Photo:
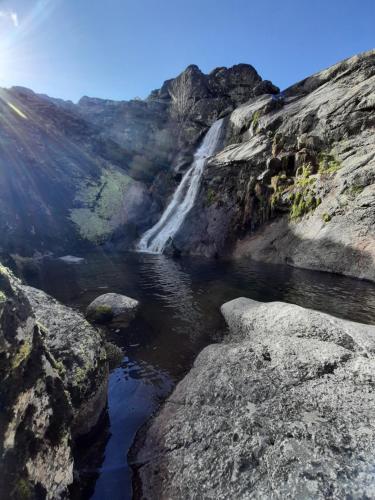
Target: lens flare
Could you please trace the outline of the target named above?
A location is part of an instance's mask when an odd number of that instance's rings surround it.
[[[28,119],[26,115],[15,105],[8,101],[6,101],[9,107],[19,116],[24,119]]]

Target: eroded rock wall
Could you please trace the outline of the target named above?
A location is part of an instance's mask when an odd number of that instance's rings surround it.
[[[375,214],[374,210],[375,124],[375,52],[371,51],[342,62],[309,78],[277,95],[265,95],[255,98],[234,110],[227,121],[227,147],[210,160],[206,168],[200,197],[190,216],[173,243],[184,252],[199,253],[210,255],[228,253],[235,247],[235,255],[273,262],[283,262],[302,267],[336,272],[369,279],[375,279]]]

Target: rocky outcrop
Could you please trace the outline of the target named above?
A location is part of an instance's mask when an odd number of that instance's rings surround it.
[[[86,434],[95,427],[105,409],[107,400],[108,366],[107,357],[103,337],[100,331],[89,324],[81,314],[63,305],[42,291],[28,286],[21,286],[30,303],[41,330],[43,340],[47,348],[57,361],[57,367],[65,388],[70,396],[73,412],[72,433],[74,438]]]
[[[179,498],[235,499],[264,498],[372,498],[375,494],[373,471],[375,436],[375,398],[373,388],[375,380],[375,327],[351,322],[289,304],[277,302],[267,304],[241,298],[222,305],[222,312],[230,328],[230,335],[225,343],[206,347],[198,357],[191,371],[177,387],[150,425],[135,460],[142,487],[142,498],[154,499]]]
[[[108,368],[101,337],[80,315],[59,304],[42,292],[23,286],[5,267],[0,267],[0,375],[1,379],[0,394],[1,403],[0,434],[0,498],[39,498],[56,499],[67,497],[67,487],[73,482],[73,460],[72,449],[73,439],[92,428],[105,406]]]
[[[18,88],[0,91],[0,109],[3,119],[0,124],[0,229],[2,236],[0,247],[5,252],[29,255],[36,251],[72,252],[90,244],[99,244],[109,238],[119,227],[132,229],[135,209],[143,211],[152,203],[143,185],[130,176],[127,168],[129,156],[126,151],[112,140],[101,137],[98,128],[84,120],[76,113],[65,109],[27,90]],[[131,209],[127,206],[127,192],[132,200]]]
[[[176,78],[166,81],[159,90],[154,90],[145,101],[138,99],[120,102],[85,97],[80,100],[77,109],[82,117],[99,128],[104,139],[114,140],[129,153],[128,171],[132,177],[146,184],[152,200],[147,207],[143,200],[142,209],[136,210],[133,222],[138,232],[133,237],[139,236],[146,225],[151,226],[156,222],[185,171],[193,160],[193,154],[205,133],[215,120],[228,114],[240,104],[257,95],[268,93],[273,94],[278,92],[278,88],[268,81],[263,81],[254,68],[246,64],[240,64],[229,68],[218,68],[206,75],[196,65],[191,65]],[[125,238],[121,229],[115,236],[117,245]],[[131,207],[128,192],[127,197],[128,203]],[[147,199],[143,194],[142,200]]]
[[[235,255],[273,262],[284,262],[301,267],[330,271],[375,280],[375,243],[374,180],[375,152],[373,144],[375,121],[375,52],[371,51],[342,62],[303,81],[276,95],[265,95],[251,99],[233,111],[227,122],[227,147],[210,160],[206,168],[200,198],[174,242],[176,247],[186,252],[210,255],[228,253],[235,247]]]
[[[110,322],[122,324],[123,326],[128,325],[135,316],[139,308],[139,302],[136,300],[121,294],[112,293],[108,293],[99,296],[87,306],[86,317],[90,320],[99,323],[108,323]]]
[[[137,237],[156,221],[184,170],[191,161],[196,146],[204,133],[217,117],[230,112],[239,104],[260,92],[277,92],[270,82],[263,82],[255,69],[248,65],[239,65],[232,68],[220,68],[206,76],[195,66],[190,66],[176,79],[165,82],[161,89],[153,92],[146,100],[138,99],[120,102],[83,97],[78,105],[38,94],[24,88],[0,89],[0,111],[3,118],[0,124],[0,228],[2,236],[0,251],[30,256],[36,251],[43,252],[72,253],[84,246],[110,243],[128,249]]]
[[[154,90],[146,100],[138,99],[120,102],[83,97],[78,104],[78,110],[83,117],[99,127],[104,137],[112,139],[128,151],[132,157],[130,164],[131,176],[145,180],[154,181],[155,174],[171,169],[179,173],[191,163],[194,149],[204,133],[216,119],[229,113],[239,105],[256,95],[268,93],[277,93],[279,89],[270,82],[263,81],[254,68],[247,64],[241,64],[228,68],[217,68],[206,76],[196,65],[189,65],[178,77],[166,81],[159,90]]]

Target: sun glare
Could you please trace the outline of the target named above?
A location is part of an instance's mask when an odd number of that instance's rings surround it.
[[[16,106],[10,102],[8,100],[7,102],[8,106],[18,115],[24,119],[28,119],[26,115]]]

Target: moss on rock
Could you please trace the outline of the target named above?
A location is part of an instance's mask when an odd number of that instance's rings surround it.
[[[92,321],[101,322],[109,322],[112,320],[113,316],[113,312],[111,306],[105,305],[97,305],[94,310],[90,312],[90,318]]]
[[[260,112],[258,109],[257,111],[255,111],[252,117],[252,127],[254,132],[256,132],[257,131],[259,126]]]
[[[77,225],[80,234],[83,238],[95,243],[102,243],[111,232],[121,223],[124,201],[128,187],[132,181],[130,177],[124,173],[113,169],[108,169],[102,173],[101,177],[97,183],[89,183],[84,185],[80,188],[76,197],[76,203],[78,207],[71,210],[70,215],[71,220]]]
[[[320,153],[318,156],[318,163],[319,161],[318,172],[319,174],[328,175],[332,175],[336,173],[341,167],[341,163],[331,154],[327,153]]]
[[[20,346],[16,354],[12,360],[12,369],[17,369],[21,364],[23,362],[28,358],[31,352],[32,346],[30,342],[26,341],[24,341]]]
[[[364,189],[364,186],[356,185],[352,185],[345,191],[348,196],[349,194],[349,197],[354,198],[360,194],[361,194]]]
[[[216,200],[216,195],[215,191],[211,188],[209,188],[207,192],[206,199],[208,205],[212,205]]]
[[[120,347],[119,347],[115,344],[112,342],[106,342],[105,344],[105,348],[110,369],[113,369],[117,367],[122,361],[124,356],[123,352]]]
[[[28,500],[33,498],[34,497],[33,492],[34,488],[32,486],[29,481],[23,478],[19,478],[15,483],[14,489],[13,490],[11,494],[12,494],[12,498],[15,500]]]

